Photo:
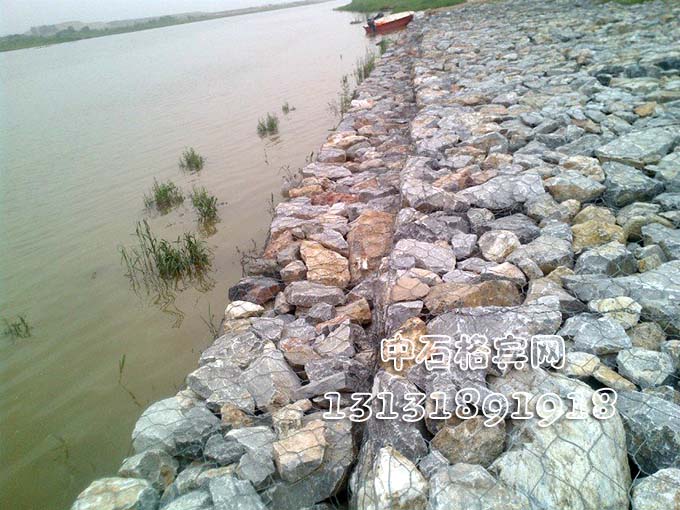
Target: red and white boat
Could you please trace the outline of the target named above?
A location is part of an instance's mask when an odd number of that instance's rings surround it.
[[[363,27],[368,35],[379,34],[389,32],[404,27],[411,22],[414,16],[414,11],[407,11],[405,12],[395,13],[390,15],[372,19]]]

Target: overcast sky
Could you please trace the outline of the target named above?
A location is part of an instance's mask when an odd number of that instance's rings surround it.
[[[283,3],[291,0],[0,0],[0,34],[21,33],[34,26],[70,21],[106,21],[194,11],[215,11],[266,4]]]

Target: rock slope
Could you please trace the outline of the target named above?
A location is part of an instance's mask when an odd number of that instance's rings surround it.
[[[223,334],[201,356],[198,369],[188,375],[186,389],[145,409],[132,433],[134,455],[126,459],[117,476],[96,481],[79,496],[72,509],[299,509],[308,508],[399,509],[666,510],[680,506],[680,149],[680,8],[677,3],[653,2],[626,7],[611,3],[519,1],[470,4],[419,16],[382,58],[373,73],[359,88],[348,113],[276,209],[265,251],[251,266],[251,274],[230,289]],[[500,349],[490,340],[506,336],[556,335],[567,340],[561,366],[497,366],[465,370],[451,364],[443,371],[426,371],[423,359],[434,360],[435,345],[426,339],[421,360],[400,351],[399,364],[389,363],[380,341],[435,335],[459,336],[481,334],[479,348]],[[460,418],[409,420],[403,410],[410,393],[425,393],[428,413],[437,406],[433,392],[451,397],[470,387],[483,397],[524,392],[528,409],[536,410],[542,394],[554,394],[553,407],[568,409],[576,397],[587,401],[588,412],[576,419],[560,418],[551,423],[507,414],[494,424],[483,423],[491,406],[482,403]],[[381,402],[372,400],[373,415],[366,421],[327,418],[326,392],[338,392],[341,409],[351,406],[351,393],[392,394],[398,411],[393,419],[376,419]],[[616,389],[619,397],[608,418],[596,417],[595,389]]]

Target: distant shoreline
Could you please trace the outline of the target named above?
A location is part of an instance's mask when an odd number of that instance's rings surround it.
[[[317,4],[329,2],[331,0],[298,0],[292,2],[251,7],[208,13],[189,13],[161,16],[129,21],[133,23],[126,26],[115,26],[115,24],[129,20],[118,20],[107,23],[111,27],[96,29],[91,29],[86,25],[78,31],[73,28],[64,29],[54,34],[45,36],[30,34],[16,34],[0,37],[0,52],[12,51],[37,47],[47,46],[80,40],[165,27],[170,26],[263,12]]]

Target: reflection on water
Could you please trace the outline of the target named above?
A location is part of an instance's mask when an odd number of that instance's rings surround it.
[[[261,246],[270,220],[270,205],[277,200],[284,165],[296,170],[321,143],[336,120],[328,113],[327,104],[337,98],[340,81],[367,46],[360,27],[349,25],[353,15],[331,11],[339,2],[121,35],[37,49],[0,54],[0,308],[2,317],[24,316],[32,328],[32,337],[22,339],[0,338],[0,507],[16,509],[64,509],[93,478],[115,474],[130,445],[130,432],[143,407],[180,389],[219,325],[228,290],[241,276],[241,255],[255,242]],[[193,281],[130,281],[121,263],[119,247],[134,245],[135,224],[146,219],[156,236],[173,241],[187,231],[206,243],[212,254],[209,272]],[[143,199],[155,180],[175,182],[186,193],[201,186],[217,197],[219,223],[202,229],[189,200],[165,215],[149,214]],[[207,161],[199,174],[182,173],[177,160],[186,147],[194,147]],[[279,115],[279,137],[259,139],[256,122],[270,111]],[[286,102],[296,108],[287,115],[280,115]]]

